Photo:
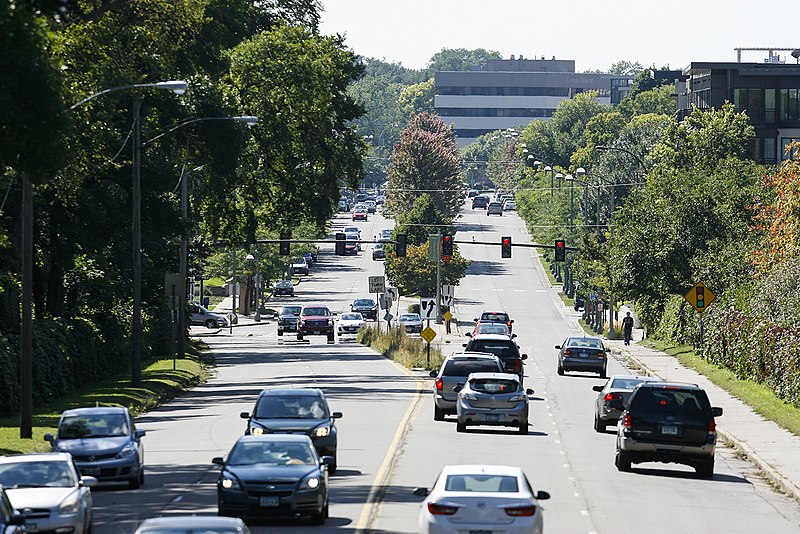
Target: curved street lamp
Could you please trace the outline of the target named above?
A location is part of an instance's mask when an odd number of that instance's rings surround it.
[[[644,163],[640,156],[626,149],[620,147],[612,146],[601,145],[597,145],[593,148],[600,151],[617,151],[625,153],[629,155],[635,159],[639,166],[643,169],[645,173],[648,171],[648,167]]]

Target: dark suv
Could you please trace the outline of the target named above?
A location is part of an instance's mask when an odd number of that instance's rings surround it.
[[[361,313],[364,318],[367,319],[377,320],[378,306],[374,300],[370,298],[356,298],[350,307],[351,311]]]
[[[465,352],[472,352],[489,353],[498,356],[505,366],[505,371],[509,373],[513,373],[518,375],[522,384],[524,374],[523,367],[523,360],[527,359],[527,354],[520,354],[519,349],[517,345],[510,336],[495,334],[479,334],[472,337],[468,343],[464,344]]]
[[[335,339],[334,319],[329,309],[323,305],[306,305],[301,308],[297,330],[297,340],[302,341],[304,336],[317,335],[326,335],[328,343],[334,343]]]
[[[302,306],[298,305],[292,305],[290,306],[283,306],[278,314],[277,325],[277,335],[282,336],[286,332],[297,332],[298,319]]]
[[[698,475],[709,478],[713,476],[716,439],[715,418],[722,415],[722,408],[712,407],[704,390],[697,385],[681,383],[645,382],[636,387],[620,420],[617,433],[616,464],[619,471],[630,471],[632,463],[651,462],[678,463],[694,467]]]
[[[472,202],[471,209],[477,209],[475,208],[484,209],[488,208],[489,201],[488,197],[483,196],[479,195],[472,198]]]

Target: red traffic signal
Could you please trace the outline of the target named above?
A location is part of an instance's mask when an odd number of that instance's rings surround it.
[[[453,255],[453,236],[449,235],[443,235],[441,241],[441,257],[442,261],[446,262],[450,261]]]
[[[503,236],[501,239],[501,258],[512,258],[512,244],[510,236]]]
[[[555,246],[554,244],[555,249],[554,260],[556,262],[561,262],[565,261],[565,252],[566,254],[565,241],[563,240],[555,240]]]

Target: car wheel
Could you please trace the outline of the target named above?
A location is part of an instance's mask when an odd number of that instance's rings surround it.
[[[283,330],[279,329],[278,328],[277,335],[279,336],[283,336]]]
[[[328,473],[331,475],[335,474],[337,470],[338,466],[337,465],[337,458],[338,457],[334,456],[334,462],[330,465],[328,467]]]
[[[615,461],[616,466],[619,471],[624,472],[629,472],[631,469],[631,453],[627,451],[621,450],[617,450]]]
[[[138,489],[140,486],[140,479],[138,475],[137,476],[133,478],[128,480],[128,485],[130,489]]]
[[[208,319],[205,324],[207,328],[211,329],[213,328],[217,328],[217,323],[216,321],[212,319]]]
[[[143,466],[140,466],[139,475],[139,483],[140,485],[144,485],[145,481],[145,477],[144,468]]]
[[[606,424],[599,419],[595,413],[594,420],[594,425],[593,425],[596,432],[603,433],[605,432],[607,427]]]
[[[434,421],[443,421],[445,416],[444,411],[439,408],[435,405],[434,406]]]
[[[329,333],[327,337],[327,341],[329,344],[335,342],[335,336],[333,333]]]
[[[327,516],[326,513],[327,504],[317,513],[311,514],[310,519],[312,524],[317,525],[323,525]]]
[[[564,374],[564,370],[562,365],[560,363],[557,368],[557,374],[563,376]]]
[[[466,432],[467,426],[465,423],[457,422],[456,430],[461,433],[462,432]]]
[[[521,422],[519,429],[519,433],[522,435],[527,435],[528,433],[528,422],[526,421],[522,423]]]
[[[298,331],[296,338],[298,341],[302,341],[303,339],[303,334],[299,332]]]
[[[712,458],[711,460],[704,462],[696,464],[695,467],[696,472],[700,477],[705,478],[712,478],[714,473],[714,459]]]
[[[604,367],[601,372],[600,375],[601,378],[606,379],[607,377],[607,369],[608,368]]]

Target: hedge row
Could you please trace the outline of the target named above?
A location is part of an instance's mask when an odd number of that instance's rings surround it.
[[[765,320],[747,315],[734,309],[709,310],[706,332],[704,357],[711,362],[729,369],[735,373],[737,377],[766,384],[775,392],[777,396],[794,405],[800,407],[800,329],[779,327]]]

